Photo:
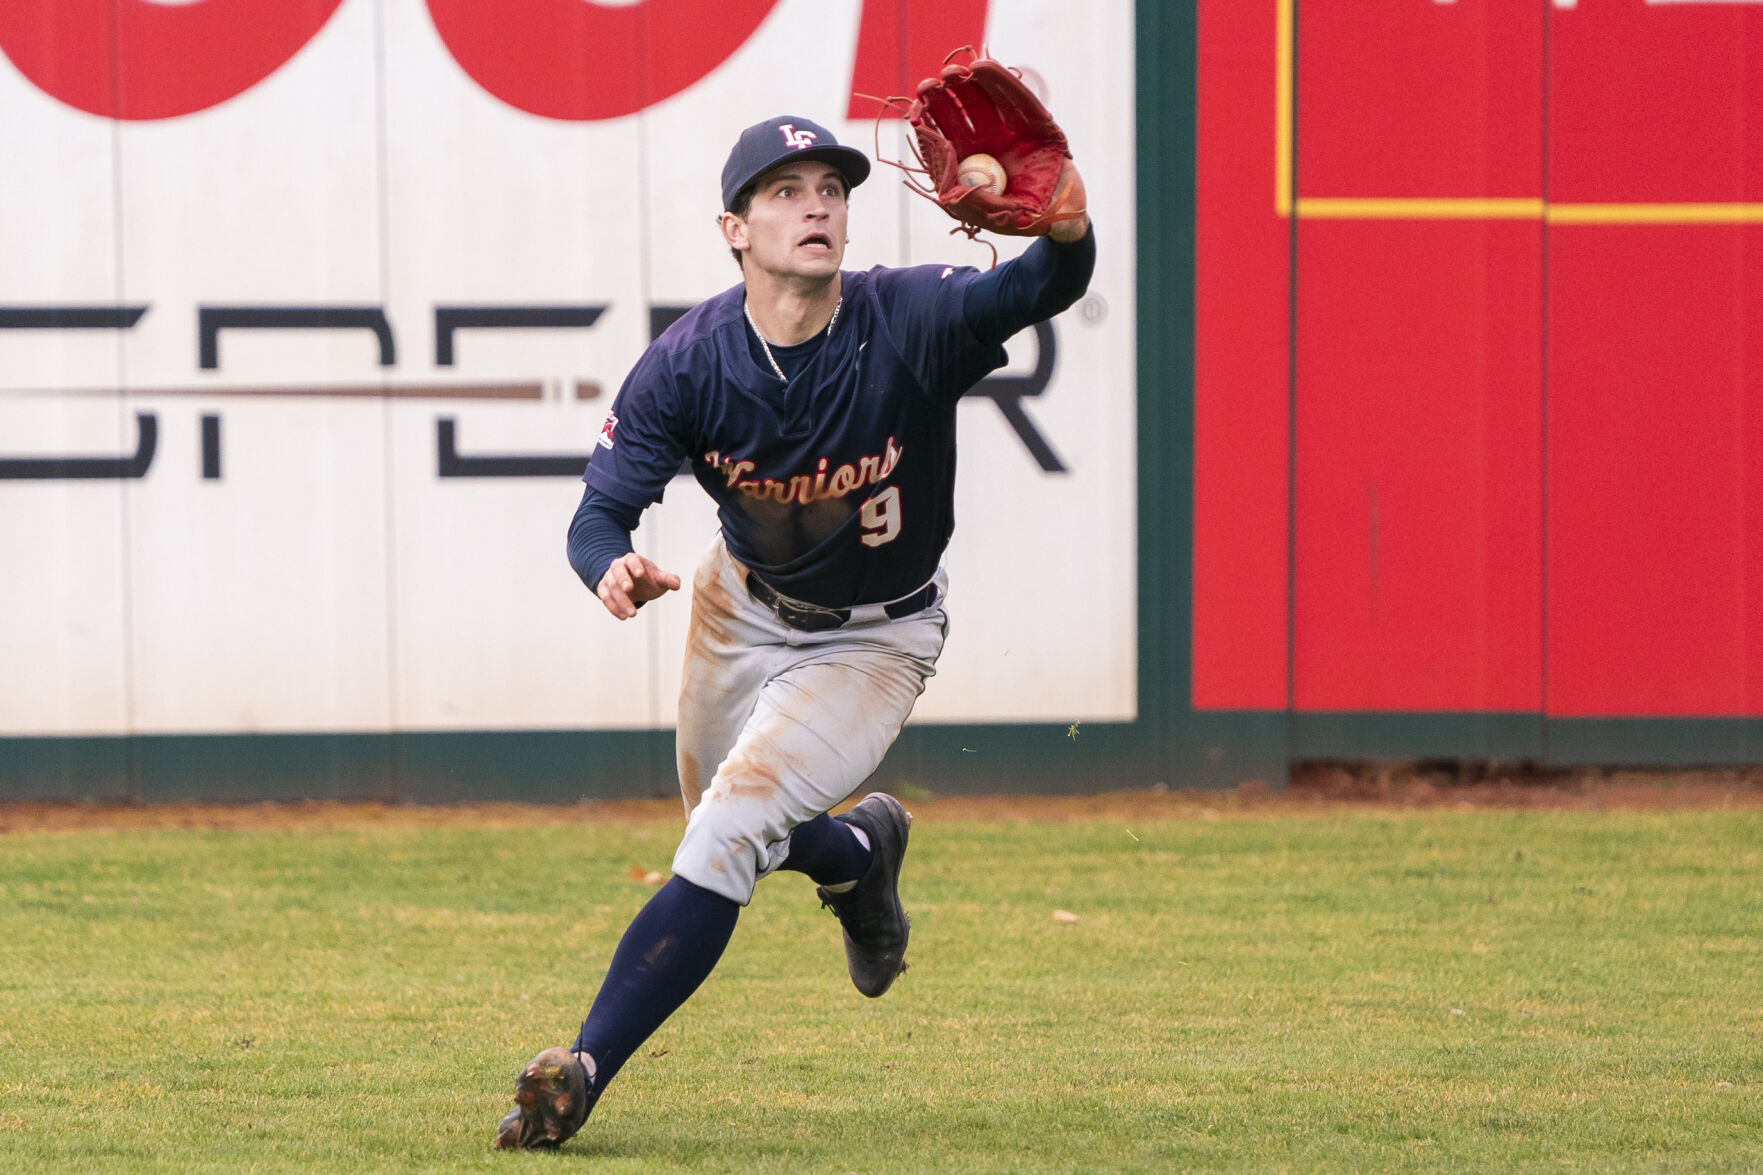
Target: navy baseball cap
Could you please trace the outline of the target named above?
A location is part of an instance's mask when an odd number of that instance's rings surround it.
[[[859,150],[839,144],[831,132],[811,120],[789,115],[781,115],[746,128],[731,152],[722,172],[722,196],[725,211],[730,209],[741,191],[773,168],[793,159],[817,160],[831,164],[841,172],[851,188],[867,179],[871,168],[870,161]]]

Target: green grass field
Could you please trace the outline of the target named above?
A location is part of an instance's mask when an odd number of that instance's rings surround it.
[[[144,830],[0,835],[0,1169],[42,1171],[905,1171],[1454,1170],[1710,1171],[1763,1169],[1763,811],[1579,812],[1336,810],[1077,823],[987,823],[946,820],[921,803],[903,889],[915,921],[909,972],[883,1000],[867,1002],[848,986],[835,923],[797,874],[765,881],[715,976],[614,1083],[584,1133],[557,1155],[495,1153],[489,1146],[516,1068],[541,1047],[570,1040],[625,923],[650,893],[627,870],[667,868],[676,823],[481,828],[387,825],[286,831]]]

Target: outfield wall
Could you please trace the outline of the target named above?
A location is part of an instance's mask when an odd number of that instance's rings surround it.
[[[563,539],[587,456],[622,377],[654,335],[697,302],[739,280],[716,228],[720,166],[742,126],[780,111],[804,113],[869,152],[905,157],[898,119],[878,128],[876,95],[903,94],[964,43],[1022,62],[1076,143],[1105,247],[1089,297],[1053,323],[1010,341],[1011,362],[963,405],[957,540],[948,557],[954,637],[916,720],[940,725],[1131,724],[1137,715],[1132,69],[1132,9],[1106,5],[1075,26],[1041,0],[800,0],[472,3],[455,0],[210,0],[186,5],[28,0],[0,12],[0,153],[8,170],[0,207],[0,552],[0,789],[59,772],[63,791],[118,755],[131,793],[159,772],[252,746],[244,770],[347,779],[411,766],[414,736],[477,734],[518,758],[522,731],[564,742],[600,765],[546,767],[593,791],[595,775],[651,774],[651,734],[671,728],[689,605],[684,594],[653,605],[636,624],[612,622],[566,564]],[[854,198],[849,266],[991,262],[986,246],[948,237],[949,221],[881,166]],[[637,532],[638,549],[688,579],[716,524],[706,497],[683,478]],[[1083,536],[1089,573],[1079,610],[1057,582],[1052,536]]]
[[[792,109],[873,150],[870,94],[903,93],[953,46],[982,41],[1030,74],[1069,131],[1090,187],[1103,254],[1091,298],[1011,348],[1012,364],[964,407],[950,650],[879,782],[951,790],[1066,790],[1275,781],[1299,758],[1431,757],[1648,764],[1763,762],[1763,249],[1763,6],[1727,3],[1169,3],[1095,4],[1080,22],[1041,0],[647,0],[625,5],[450,0],[17,0],[0,21],[0,700],[0,796],[550,798],[668,792],[684,599],[615,625],[568,571],[561,547],[582,464],[621,376],[656,331],[737,276],[714,234],[716,176],[729,140],[755,117]],[[881,169],[855,199],[850,265],[987,261]],[[639,550],[688,571],[715,524],[696,487],[679,485],[638,531]]]
[[[1763,7],[1698,1],[1268,3],[1201,3],[1199,26],[1191,704],[1197,713],[1284,715],[1292,757],[1389,754],[1609,761],[1758,761],[1763,749],[1763,353]]]

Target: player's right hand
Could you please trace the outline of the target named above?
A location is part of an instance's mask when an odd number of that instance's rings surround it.
[[[677,574],[664,571],[647,558],[631,551],[613,562],[599,584],[597,594],[608,612],[621,621],[637,616],[637,605],[658,598],[667,592],[680,589],[681,581]]]

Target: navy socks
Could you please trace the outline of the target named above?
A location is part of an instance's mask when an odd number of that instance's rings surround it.
[[[791,830],[789,857],[777,868],[806,873],[816,884],[824,886],[861,880],[868,870],[872,857],[871,850],[858,837],[849,824],[822,814]]]
[[[597,1086],[603,1089],[633,1053],[693,994],[716,966],[733,933],[741,907],[735,902],[676,875],[649,900],[627,929],[614,954],[609,970],[572,1048],[594,1057]],[[805,873],[819,886],[860,880],[868,871],[873,854],[848,824],[822,814],[792,830],[789,856],[779,868]]]
[[[731,937],[741,908],[736,902],[675,876],[651,898],[627,929],[614,954],[610,968],[572,1049],[592,1055],[596,1066],[596,1085],[602,1089],[643,1042],[698,988],[714,968]]]

